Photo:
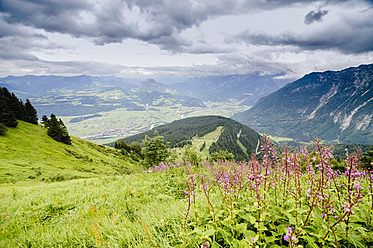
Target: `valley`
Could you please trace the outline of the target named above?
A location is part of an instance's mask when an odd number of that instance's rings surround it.
[[[143,0],[0,0],[0,248],[322,248],[360,248],[373,247],[373,0],[308,1],[286,0],[205,0],[159,1]]]
[[[60,116],[62,120],[66,123],[69,131],[72,135],[100,144],[104,144],[112,142],[120,138],[122,138],[149,130],[154,129],[159,125],[169,123],[175,120],[196,116],[211,115],[217,115],[229,117],[235,113],[249,109],[249,106],[244,106],[231,102],[204,102],[205,107],[187,107],[180,104],[173,106],[144,106],[145,110],[143,111],[133,111],[123,108],[117,108],[117,109],[105,112],[98,112],[98,114],[102,116],[91,118],[77,122],[71,122],[72,119],[83,116]]]
[[[0,138],[0,216],[1,230],[0,246],[9,247],[196,247],[260,247],[312,246],[349,247],[359,242],[359,248],[373,245],[371,222],[372,188],[371,162],[373,151],[368,145],[337,144],[332,147],[323,144],[329,141],[316,139],[312,142],[300,142],[297,137],[281,135],[270,137],[225,116],[243,114],[245,121],[252,120],[246,115],[252,108],[258,113],[258,106],[270,106],[261,100],[252,107],[243,104],[246,100],[209,101],[175,94],[153,80],[148,80],[137,90],[108,87],[80,90],[59,89],[57,94],[34,96],[31,100],[43,115],[52,111],[60,115],[59,125],[67,124],[71,139],[69,144],[59,142],[49,135],[51,123],[42,119],[43,125],[16,120],[16,126],[3,126]],[[14,116],[12,96],[1,100],[3,108],[2,118]],[[366,109],[372,104],[369,100],[354,107],[351,115],[351,123],[359,109]],[[310,116],[315,120],[325,104],[317,104]],[[283,120],[289,123],[300,117],[295,115],[288,119],[284,112],[278,113]],[[282,101],[290,100],[281,94],[274,103],[275,107]],[[264,107],[260,115],[271,118]],[[364,117],[364,127],[370,125],[369,117]],[[304,128],[304,135],[310,130]],[[362,157],[360,147],[365,153]]]

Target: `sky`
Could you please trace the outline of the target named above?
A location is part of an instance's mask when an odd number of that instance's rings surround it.
[[[373,63],[373,0],[326,0],[322,1],[304,0],[111,0],[0,0],[0,77],[30,75],[81,75],[114,76],[128,78],[177,78],[213,75],[227,75],[259,72],[264,75],[275,75],[280,78],[298,78],[313,71],[338,70],[353,66]]]

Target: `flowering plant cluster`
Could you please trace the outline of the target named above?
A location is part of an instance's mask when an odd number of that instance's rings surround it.
[[[186,161],[182,165],[186,173],[185,185],[186,209],[184,213],[184,232],[188,245],[193,244],[202,247],[222,247],[231,246],[235,247],[262,246],[269,244],[284,246],[308,245],[312,247],[328,246],[333,247],[358,246],[365,247],[373,244],[372,227],[372,221],[373,196],[372,191],[373,173],[361,170],[359,161],[360,151],[351,154],[345,161],[345,172],[334,170],[332,162],[333,156],[332,148],[321,144],[320,140],[315,139],[313,150],[310,154],[304,146],[298,151],[291,152],[285,147],[280,155],[269,139],[265,134],[261,148],[263,156],[260,160],[254,154],[249,162],[220,161],[211,163],[207,161],[199,166],[192,165]],[[182,166],[178,165],[161,165],[153,170],[167,169]]]

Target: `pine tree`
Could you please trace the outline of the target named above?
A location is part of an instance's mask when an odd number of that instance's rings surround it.
[[[25,102],[24,109],[23,120],[30,123],[37,125],[38,123],[37,112],[33,106],[31,104],[29,100],[30,99],[26,99],[26,104]]]
[[[18,123],[17,119],[13,112],[9,110],[7,103],[5,99],[0,97],[0,123],[2,123],[7,127],[15,127],[19,124]]]
[[[136,153],[140,155],[142,150],[141,145],[140,143],[136,142],[132,142],[130,145],[131,150]]]
[[[114,148],[119,149],[123,149],[127,151],[128,152],[132,151],[131,150],[131,147],[123,140],[119,140],[121,141],[115,142]]]
[[[55,140],[66,144],[71,145],[71,139],[69,135],[66,127],[61,119],[58,120],[56,116],[53,114],[51,114],[51,116],[49,120],[46,122],[48,123],[47,134]]]
[[[41,124],[45,127],[43,128],[48,128],[49,126],[49,120],[47,116],[45,115],[43,115],[42,117]]]
[[[8,103],[8,108],[14,113],[15,117],[19,120],[24,120],[24,115],[25,113],[24,109],[24,105],[22,101],[16,97],[14,93],[11,93],[11,95],[10,99]]]
[[[157,131],[155,131],[155,137],[151,138],[148,136],[145,137],[145,140],[143,140],[144,147],[143,151],[145,159],[144,160],[144,165],[148,168],[152,166],[157,165],[161,162],[163,162],[167,160],[167,159],[170,155],[169,150],[169,146],[164,144],[164,137],[159,135]]]
[[[4,124],[9,127],[16,127],[18,123],[17,119],[34,124],[38,124],[37,112],[28,99],[27,99],[25,105],[21,100],[16,97],[14,93],[10,93],[7,88],[3,87],[0,90],[0,122]]]

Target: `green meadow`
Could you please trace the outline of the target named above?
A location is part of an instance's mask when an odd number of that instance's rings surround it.
[[[330,148],[315,140],[313,151],[290,152],[287,148],[280,154],[272,145],[267,136],[263,137],[262,151],[264,155],[260,162],[255,156],[248,162],[205,162],[193,165],[189,163],[166,163],[152,168],[144,173],[139,163],[115,149],[95,144],[73,137],[71,146],[59,143],[47,136],[45,128],[20,121],[18,127],[7,131],[6,136],[0,136],[0,156],[1,174],[0,195],[0,247],[195,247],[210,248],[233,247],[303,247],[307,248],[328,247],[371,247],[373,243],[373,174],[363,169],[358,154],[351,152],[348,158],[337,165]],[[205,141],[207,146],[222,133],[219,128],[203,137],[194,137],[193,148],[198,149]]]
[[[107,175],[118,175],[131,173],[139,170],[139,164],[128,157],[123,155],[118,151],[112,148],[92,143],[72,136],[72,145],[67,145],[56,141],[48,136],[45,129],[39,126],[20,121],[17,128],[9,128],[5,136],[0,136],[0,183],[12,183],[25,182],[32,183],[42,181],[61,181],[69,179],[97,177]]]

